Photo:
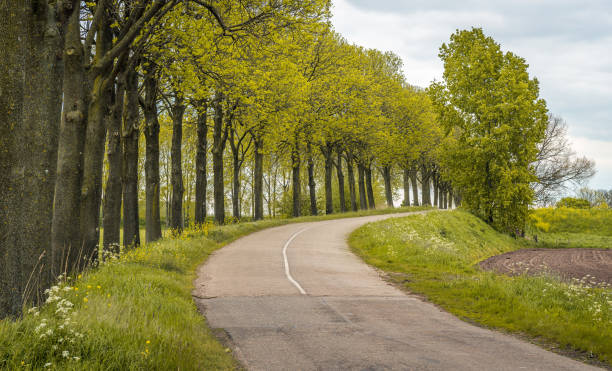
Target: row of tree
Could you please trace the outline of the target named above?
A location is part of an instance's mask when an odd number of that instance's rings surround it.
[[[41,300],[41,293],[58,275],[80,271],[103,257],[140,244],[139,201],[144,200],[146,242],[155,241],[162,236],[162,196],[166,203],[167,227],[180,233],[187,221],[199,224],[212,217],[218,225],[227,222],[229,204],[233,218],[327,213],[373,208],[382,198],[390,208],[402,188],[405,205],[435,205],[444,208],[463,201],[469,209],[500,229],[520,227],[539,181],[535,173],[550,122],[544,102],[538,98],[537,81],[528,78],[525,61],[509,53],[503,54],[498,45],[479,30],[457,32],[440,50],[445,66],[444,81],[424,90],[408,85],[401,72],[401,60],[394,54],[350,45],[329,26],[330,4],[328,0],[153,0],[112,0],[82,1],[8,0],[0,3],[1,45],[6,55],[0,63],[0,248],[0,315],[18,315],[26,302]]]

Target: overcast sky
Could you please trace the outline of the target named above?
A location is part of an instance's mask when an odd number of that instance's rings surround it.
[[[334,0],[333,26],[349,41],[369,48],[393,51],[403,59],[406,78],[412,84],[426,87],[434,79],[441,79],[443,67],[437,55],[441,44],[448,41],[454,30],[482,27],[486,35],[492,36],[503,48],[527,59],[530,73],[540,81],[541,95],[547,102],[550,111],[564,118],[568,123],[574,150],[596,161],[598,173],[588,185],[594,188],[612,189],[612,0],[515,0],[509,1],[489,0]]]

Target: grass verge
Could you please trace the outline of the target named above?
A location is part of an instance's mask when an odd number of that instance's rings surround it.
[[[0,369],[101,370],[214,370],[235,369],[237,365],[229,352],[215,338],[206,324],[205,318],[199,314],[191,296],[192,285],[196,269],[213,251],[242,236],[266,228],[294,222],[313,221],[397,212],[417,211],[425,208],[403,208],[290,219],[274,219],[251,223],[242,223],[219,227],[208,226],[186,232],[176,239],[167,239],[140,247],[81,275],[65,280],[50,290],[48,302],[40,308],[31,308],[18,321],[0,320]]]
[[[570,352],[582,359],[599,360],[608,366],[612,364],[612,290],[588,287],[566,283],[549,276],[526,276],[510,277],[483,271],[478,268],[477,263],[491,256],[527,247],[537,247],[533,242],[515,239],[498,233],[474,216],[462,211],[437,212],[387,220],[366,225],[352,233],[349,240],[352,249],[368,263],[389,273],[389,277],[411,291],[425,296],[429,300],[461,318],[491,327],[525,335],[541,344],[547,344],[565,353]]]

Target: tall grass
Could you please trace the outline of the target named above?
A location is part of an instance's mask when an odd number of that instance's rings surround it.
[[[368,263],[390,273],[390,277],[413,292],[425,295],[430,300],[459,317],[491,327],[528,335],[532,338],[572,351],[577,350],[586,358],[597,357],[602,361],[612,365],[612,290],[587,287],[579,282],[567,283],[550,276],[527,276],[509,277],[480,270],[477,263],[491,256],[523,248],[536,246],[533,242],[522,239],[517,240],[496,232],[482,221],[470,214],[460,211],[447,212],[436,212],[368,224],[350,235],[350,244],[354,251]]]

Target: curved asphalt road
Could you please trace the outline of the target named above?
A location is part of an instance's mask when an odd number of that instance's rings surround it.
[[[595,368],[544,350],[536,346],[507,335],[470,325],[428,303],[402,292],[383,281],[376,272],[349,251],[346,240],[349,233],[365,223],[407,214],[393,214],[288,225],[260,231],[240,239],[218,251],[199,269],[194,294],[195,301],[213,329],[223,329],[236,357],[250,370],[556,370],[591,370]]]

